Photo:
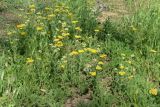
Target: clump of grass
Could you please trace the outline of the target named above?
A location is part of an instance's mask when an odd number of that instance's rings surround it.
[[[3,1],[1,1],[0,4],[0,12],[2,12],[7,9],[7,4]]]
[[[140,8],[136,7],[135,14],[133,12],[133,16],[132,16],[129,18],[124,19],[124,23],[122,31],[124,32],[121,37],[122,39],[123,37],[124,41],[128,42],[131,46],[132,47],[136,49],[140,49],[142,52],[142,54],[144,54],[150,49],[160,50],[158,48],[159,42],[158,40],[160,39],[159,36],[159,29],[158,31],[159,26],[160,26],[158,22],[160,21],[159,18],[159,14],[160,10],[158,1],[146,1],[148,2],[144,4],[143,1],[136,1],[139,3],[136,3],[142,6]],[[132,2],[133,4],[135,3],[133,2]]]

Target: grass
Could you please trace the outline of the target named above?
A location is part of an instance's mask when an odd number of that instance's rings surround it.
[[[160,57],[159,26],[159,15],[160,9],[158,0],[153,1],[147,0],[149,4],[141,5],[142,0],[139,2],[127,0],[124,1],[129,8],[135,8],[135,4],[139,4],[142,7],[137,8],[128,16],[124,17],[119,21],[106,20],[103,24],[99,24],[97,17],[92,11],[93,4],[89,4],[86,0],[62,0],[58,1],[54,0],[46,2],[40,1],[35,2],[23,0],[18,0],[14,3],[10,4],[9,0],[4,2],[14,8],[19,8],[18,13],[22,20],[18,22],[16,26],[8,30],[6,41],[1,40],[0,45],[0,72],[0,106],[5,107],[31,107],[69,107],[73,106],[80,107],[106,107],[110,106],[121,107],[158,107],[160,104],[160,95],[159,91],[160,75],[159,71],[160,67]]]

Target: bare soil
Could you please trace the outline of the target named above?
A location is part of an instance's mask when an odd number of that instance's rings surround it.
[[[6,11],[2,11],[4,12],[0,12],[0,37],[5,36],[7,31],[6,32],[7,28],[14,26],[17,22],[18,23],[19,20],[17,19],[19,19],[18,16],[17,17],[14,13]]]
[[[102,24],[106,19],[110,19],[114,21],[115,21],[120,19],[126,15],[130,14],[129,13],[126,5],[124,2],[124,0],[98,0],[96,1],[100,1],[100,4],[98,5],[102,5],[99,7],[101,7],[105,4],[106,4],[105,7],[106,8],[107,6],[107,9],[104,9],[104,10],[100,12],[100,14],[98,18],[98,19]]]

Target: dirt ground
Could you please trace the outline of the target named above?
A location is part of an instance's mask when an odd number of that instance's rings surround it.
[[[118,20],[125,16],[129,14],[126,4],[125,5],[124,0],[95,0],[97,1],[97,5],[98,5],[100,12],[100,16],[99,14],[98,20],[103,23],[106,19],[110,19],[114,21]]]
[[[9,28],[13,26],[17,23],[18,23],[18,18],[14,13],[6,11],[2,12],[0,12],[0,36],[5,36],[7,31],[7,28]]]

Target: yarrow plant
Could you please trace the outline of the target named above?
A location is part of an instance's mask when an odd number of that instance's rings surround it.
[[[23,20],[17,22],[14,28],[7,33],[8,36],[6,40],[0,42],[0,52],[1,50],[1,43],[6,49],[4,52],[2,51],[0,59],[1,70],[0,77],[0,106],[13,106],[17,107],[22,106],[43,106],[52,107],[66,106],[70,105],[80,107],[74,103],[80,103],[80,106],[98,107],[97,106],[103,107],[118,106],[152,106],[157,107],[159,104],[159,56],[158,38],[156,41],[155,32],[158,36],[158,30],[150,23],[148,27],[144,28],[141,26],[145,21],[151,22],[149,18],[136,24],[134,20],[129,20],[129,25],[121,24],[117,26],[112,23],[112,17],[109,21],[110,17],[104,24],[98,22],[100,19],[96,17],[97,13],[92,13],[92,7],[89,6],[95,1],[85,0],[48,0],[44,2],[42,0],[33,2],[27,7],[26,5],[23,10],[22,5],[15,7],[21,7],[18,11],[23,13],[16,15]],[[149,16],[153,16],[157,14],[153,19],[158,17],[158,11],[153,10]],[[144,35],[154,35],[154,38],[147,40]],[[157,25],[158,19],[157,19],[153,25]],[[152,46],[147,47],[147,44],[152,44]],[[147,32],[151,29],[155,29],[151,32]],[[152,43],[153,39],[157,42]],[[32,1],[28,0],[27,4]],[[141,18],[137,18],[137,20],[141,20]],[[143,31],[145,28],[148,31]],[[134,44],[141,44],[139,45],[132,45]]]

